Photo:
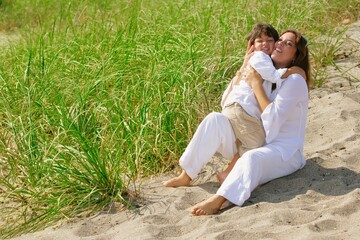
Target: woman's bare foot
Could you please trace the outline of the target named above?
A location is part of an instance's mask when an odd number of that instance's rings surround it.
[[[224,171],[216,174],[217,180],[221,183],[223,183],[228,174],[228,172]]]
[[[181,174],[178,176],[164,182],[163,183],[164,186],[167,187],[173,187],[188,186],[190,185],[191,179],[184,170],[183,170]]]
[[[197,204],[192,208],[191,213],[196,216],[205,215],[211,215],[216,214],[220,210],[222,206],[227,200],[223,197],[219,195],[215,195],[206,200]]]
[[[229,207],[233,205],[234,204],[229,201],[227,199],[222,205],[220,209],[228,208]]]

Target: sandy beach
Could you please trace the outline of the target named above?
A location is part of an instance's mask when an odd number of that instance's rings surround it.
[[[157,239],[282,239],[299,239],[354,240],[360,238],[360,94],[360,21],[351,24],[349,29],[345,34],[346,44],[342,48],[336,63],[337,67],[332,66],[327,69],[329,77],[322,87],[310,91],[309,111],[306,134],[305,151],[307,162],[305,167],[292,175],[280,178],[258,187],[242,207],[232,206],[213,216],[194,217],[190,213],[190,207],[215,193],[219,186],[214,173],[223,169],[228,162],[216,155],[190,187],[166,188],[161,185],[163,181],[173,175],[171,173],[145,181],[142,186],[142,200],[136,210],[124,210],[116,204],[111,208],[91,217],[74,222],[17,237],[16,240],[105,240],[128,239],[134,240]]]

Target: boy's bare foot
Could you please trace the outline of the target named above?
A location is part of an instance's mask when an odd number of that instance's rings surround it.
[[[216,174],[217,180],[221,183],[223,183],[228,174],[228,172],[224,171],[222,172],[220,172]]]
[[[191,179],[186,173],[184,170],[183,170],[181,174],[178,176],[164,182],[163,183],[164,186],[167,187],[173,187],[188,186],[190,185]]]
[[[207,215],[211,215],[216,214],[220,210],[222,206],[227,200],[223,197],[219,195],[215,195],[206,200],[197,204],[192,208],[191,213],[196,216]]]

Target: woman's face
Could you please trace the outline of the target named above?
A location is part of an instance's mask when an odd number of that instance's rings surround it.
[[[275,44],[275,50],[272,52],[271,57],[274,62],[275,67],[278,68],[285,68],[289,66],[294,59],[295,59],[297,50],[296,43],[296,37],[293,33],[289,32],[287,32],[282,35],[281,35],[279,39]]]

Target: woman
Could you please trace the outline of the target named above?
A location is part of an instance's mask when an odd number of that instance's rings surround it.
[[[275,49],[271,56],[276,68],[281,68],[295,66],[301,67],[305,72],[306,76],[306,80],[298,74],[292,74],[283,82],[280,88],[276,90],[276,96],[273,101],[265,96],[261,78],[252,68],[247,74],[247,80],[253,90],[262,112],[261,116],[266,134],[266,145],[262,147],[248,151],[239,159],[215,195],[204,201],[194,206],[191,212],[194,215],[207,215],[217,213],[221,208],[224,203],[229,202],[240,206],[249,198],[252,191],[259,185],[274,179],[288,175],[302,168],[306,164],[303,153],[305,129],[308,106],[308,89],[310,81],[310,71],[308,50],[306,45],[307,41],[303,38],[299,32],[292,30],[284,31],[275,45]]]
[[[249,198],[251,193],[258,185],[279,177],[293,173],[304,166],[303,148],[308,100],[308,87],[310,80],[308,54],[308,50],[306,46],[306,41],[297,31],[289,30],[281,34],[280,40],[276,43],[276,47],[271,56],[276,68],[288,68],[292,66],[298,66],[305,70],[307,81],[298,74],[291,75],[284,80],[280,88],[275,90],[269,98],[265,95],[262,85],[262,79],[252,70],[247,73],[247,81],[252,87],[262,112],[261,116],[266,134],[266,140],[267,144],[263,147],[248,151],[239,159],[215,195],[193,207],[192,214],[197,215],[213,214],[219,211],[222,205],[227,201],[240,206]],[[191,141],[184,154],[190,149],[200,149],[205,144],[208,148],[191,154],[191,158],[180,159],[180,165],[184,169],[180,175],[164,183],[164,185],[170,187],[185,186],[190,184],[191,179],[195,178],[207,160],[209,155],[211,156],[217,151],[230,159],[236,152],[235,136],[229,122],[225,116],[219,113],[211,113],[201,123],[193,138],[199,139],[195,141]]]

